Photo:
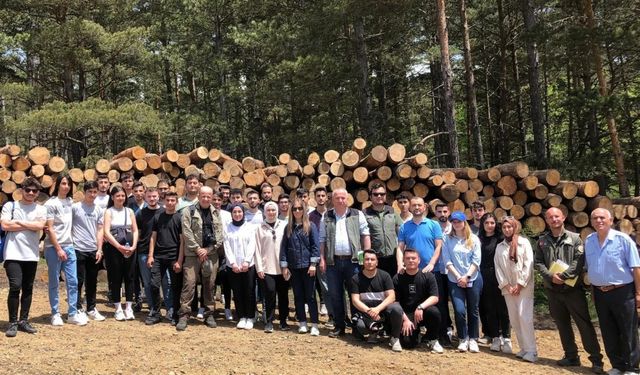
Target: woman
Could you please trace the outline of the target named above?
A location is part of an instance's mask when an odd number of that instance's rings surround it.
[[[497,246],[503,239],[502,233],[498,224],[496,216],[492,213],[487,213],[481,217],[479,228],[479,237],[481,244],[481,250],[482,256],[480,270],[483,280],[483,288],[480,301],[481,309],[485,312],[486,320],[484,328],[485,333],[491,338],[491,343],[490,350],[498,352],[502,350],[503,352],[508,354],[512,353],[512,346],[510,338],[510,326],[507,308],[505,301],[497,282],[494,262],[495,250]]]
[[[65,286],[67,291],[68,313],[67,323],[83,326],[87,324],[87,316],[77,310],[78,290],[78,284],[75,252],[72,239],[72,207],[73,201],[69,194],[71,190],[71,178],[66,174],[59,174],[51,197],[45,204],[47,211],[47,233],[44,246],[44,253],[48,269],[49,299],[51,310],[51,325],[56,326],[62,326],[63,322],[59,308],[59,275],[62,269],[65,275]]]
[[[121,186],[115,186],[111,189],[108,207],[104,214],[104,235],[105,243],[103,247],[104,255],[111,295],[111,301],[115,307],[115,318],[118,321],[131,320],[135,319],[132,308],[134,299],[134,292],[135,252],[139,235],[134,212],[125,206],[127,198],[125,191]],[[123,312],[121,301],[121,286],[124,281],[125,287],[125,295],[126,307]]]
[[[480,352],[477,341],[479,334],[479,298],[482,290],[483,282],[479,269],[481,262],[481,248],[479,238],[472,233],[464,213],[460,211],[454,211],[449,219],[452,225],[452,229],[443,246],[443,262],[448,276],[450,293],[455,313],[456,328],[460,339],[458,350],[462,352],[469,351],[473,353]]]
[[[513,216],[508,216],[503,219],[502,230],[505,239],[497,245],[494,260],[498,285],[505,299],[508,310],[509,319],[514,329],[521,350],[516,356],[530,362],[534,362],[538,359],[533,321],[534,285],[532,268],[534,259],[532,248],[528,240],[520,235],[521,225]]]
[[[236,314],[238,319],[237,328],[250,330],[253,329],[255,312],[255,305],[252,295],[255,290],[255,265],[254,258],[256,247],[256,241],[255,226],[244,221],[244,207],[239,203],[234,203],[231,207],[231,211],[232,221],[227,226],[225,233],[224,246],[227,263],[232,272],[228,274],[233,293],[233,298],[236,309]]]
[[[273,322],[275,313],[276,295],[277,293],[279,318],[281,326],[286,325],[286,321],[288,314],[288,282],[284,279],[279,262],[280,248],[283,235],[286,223],[278,219],[278,207],[275,202],[269,201],[264,206],[264,222],[257,227],[256,232],[256,242],[255,265],[259,283],[265,300],[265,311],[266,315],[264,331],[268,333],[273,332]]]
[[[310,335],[319,337],[318,322],[318,310],[314,292],[316,267],[320,259],[318,230],[314,223],[309,221],[306,204],[299,198],[294,198],[291,205],[287,227],[282,242],[280,253],[280,264],[285,279],[291,278],[295,303],[296,314],[299,325],[298,333],[304,334],[308,332],[305,303],[308,307],[312,325]]]

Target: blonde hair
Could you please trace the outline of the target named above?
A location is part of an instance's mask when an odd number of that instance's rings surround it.
[[[462,221],[463,224],[464,222],[463,233],[463,237],[465,240],[465,247],[468,249],[472,249],[474,244],[473,242],[471,229],[467,221]],[[451,233],[450,231],[449,237],[453,237],[456,236],[456,230],[452,228]]]
[[[289,215],[287,226],[287,235],[291,236],[294,226],[297,224],[294,215],[294,208],[298,203],[302,208],[302,228],[305,234],[308,235],[310,231],[310,223],[307,211],[307,206],[304,201],[300,198],[292,196],[290,204]]]

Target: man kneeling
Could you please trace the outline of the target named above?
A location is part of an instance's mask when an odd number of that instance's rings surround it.
[[[421,272],[419,268],[420,260],[418,252],[414,249],[406,248],[402,257],[405,267],[405,273],[395,275],[393,280],[396,298],[403,310],[401,343],[404,347],[411,348],[417,346],[421,325],[427,329],[425,338],[431,351],[437,353],[443,353],[443,348],[437,339],[441,320],[441,316],[437,304],[439,300],[437,282],[434,275],[430,272]]]
[[[390,345],[393,351],[401,351],[402,347],[399,340],[402,322],[402,309],[399,304],[395,303],[395,293],[392,279],[387,272],[377,269],[378,262],[376,253],[371,250],[364,250],[364,262],[362,271],[352,277],[350,290],[352,303],[358,311],[353,318],[354,323],[353,332],[355,336],[361,339],[365,339],[367,335],[375,335],[384,327],[388,327],[391,333]]]

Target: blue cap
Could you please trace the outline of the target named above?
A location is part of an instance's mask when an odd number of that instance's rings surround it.
[[[455,211],[450,215],[449,220],[450,221],[455,221],[453,220],[462,221],[466,221],[466,217],[464,213],[461,211]]]

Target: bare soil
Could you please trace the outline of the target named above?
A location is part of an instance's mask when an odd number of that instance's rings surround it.
[[[31,312],[31,321],[39,331],[35,336],[20,332],[16,338],[9,339],[2,334],[0,338],[0,374],[274,374],[334,373],[355,374],[495,374],[590,373],[586,352],[581,352],[583,366],[567,369],[556,366],[555,361],[563,356],[557,332],[549,329],[540,329],[536,331],[540,359],[536,364],[526,363],[511,355],[490,352],[487,346],[481,348],[481,354],[461,353],[448,349],[441,355],[429,353],[424,347],[399,353],[392,352],[386,342],[374,344],[361,343],[348,335],[338,339],[329,338],[327,329],[321,328],[321,337],[297,334],[296,330],[266,334],[260,322],[252,331],[235,329],[235,323],[225,321],[221,310],[217,312],[218,329],[207,328],[201,321],[192,318],[186,332],[178,332],[166,321],[151,327],[143,325],[146,309],[136,315],[136,321],[118,322],[113,319],[113,309],[105,306],[106,284],[99,284],[99,309],[108,319],[103,322],[92,322],[83,327],[66,324],[62,327],[51,327],[46,280],[46,264],[39,267]],[[7,279],[3,274],[0,278],[0,328],[3,332],[7,327],[6,299],[8,290]],[[539,321],[541,327],[554,326],[547,321]],[[62,284],[60,300],[66,299]],[[66,305],[63,301],[62,312],[66,319]]]

